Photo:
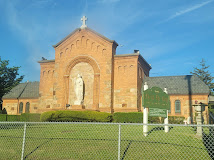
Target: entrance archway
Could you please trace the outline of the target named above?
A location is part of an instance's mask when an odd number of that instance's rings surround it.
[[[94,76],[93,81],[93,100],[92,109],[94,110],[98,110],[99,108],[99,99],[100,77],[100,69],[97,63],[92,57],[86,56],[78,56],[71,60],[71,61],[68,65],[66,69],[65,76],[65,84],[66,96],[65,100],[68,105],[69,103],[69,84],[70,74],[72,70],[77,64],[81,63],[85,63],[91,66],[93,69]]]

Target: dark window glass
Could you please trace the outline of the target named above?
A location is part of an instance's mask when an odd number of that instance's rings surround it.
[[[28,102],[27,101],[26,106],[25,112],[28,113],[30,112],[30,103]]]
[[[176,100],[175,103],[175,113],[180,113],[181,111],[181,105],[180,100]]]
[[[19,112],[20,114],[23,113],[23,104],[24,103],[20,102],[19,107]]]

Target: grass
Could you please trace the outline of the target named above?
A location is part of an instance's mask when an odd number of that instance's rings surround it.
[[[91,159],[96,160],[100,159],[104,160],[111,159],[117,159],[118,153],[118,125],[100,124],[95,124],[91,123],[85,124],[64,123],[58,124],[55,123],[51,124],[38,123],[38,124],[27,124],[26,136],[25,151],[24,155],[25,159],[49,159],[53,160],[54,159],[58,160],[63,159]],[[205,146],[203,145],[203,141],[195,136],[195,132],[194,128],[186,126],[177,126],[171,127],[169,133],[164,132],[163,127],[157,126],[149,126],[150,133],[147,137],[143,137],[143,126],[133,125],[121,125],[121,144],[120,155],[121,159],[210,159]],[[21,152],[23,137],[23,125],[16,126],[9,124],[2,127],[0,123],[0,159],[21,159]]]

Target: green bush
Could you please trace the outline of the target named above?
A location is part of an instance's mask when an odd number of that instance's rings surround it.
[[[169,124],[184,124],[184,122],[183,122],[185,118],[186,117],[176,116],[169,116],[168,119],[169,120]]]
[[[212,112],[214,115],[214,104],[208,104],[209,113],[210,112]]]
[[[141,112],[117,112],[113,114],[113,122],[118,123],[143,123],[143,113]],[[186,118],[185,117],[175,116],[170,116],[168,117],[169,121],[169,124],[181,124],[185,123],[182,121]],[[149,115],[148,120],[149,123],[158,124],[163,124],[164,122],[164,118],[162,117],[150,117]]]
[[[143,123],[143,113],[141,112],[115,112],[113,115],[113,122],[118,123]]]
[[[40,122],[40,114],[36,113],[23,113],[22,115],[21,113],[20,120],[22,122]]]
[[[120,123],[143,123],[143,113],[141,112],[117,112],[113,114],[113,122]],[[165,118],[153,117],[148,117],[148,122],[151,123],[157,124],[162,123],[163,123],[164,119]]]
[[[158,124],[163,124],[164,122],[164,118],[162,117],[150,117],[150,115],[148,119],[149,123]]]
[[[0,114],[0,121],[6,121],[7,119],[6,115],[7,116],[8,115],[4,114]]]
[[[40,121],[44,122],[45,121],[52,121],[53,117],[53,116],[56,111],[50,111],[46,112],[43,112],[40,117]]]
[[[7,115],[7,121],[13,122],[20,121],[20,115]]]
[[[111,114],[109,113],[93,111],[66,111],[62,110],[64,111],[51,111],[42,113],[41,117],[40,118],[41,121],[49,121],[54,122],[58,121],[69,122],[111,122],[112,118]]]

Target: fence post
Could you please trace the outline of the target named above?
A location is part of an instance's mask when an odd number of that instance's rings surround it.
[[[167,117],[165,118],[164,119],[165,128],[164,126],[165,129],[165,132],[168,133],[169,132],[168,119],[168,109],[167,112]]]
[[[121,135],[121,125],[119,123],[119,127],[118,138],[118,160],[120,160],[120,149]]]
[[[26,123],[24,123],[24,132],[23,137],[22,150],[21,160],[23,160],[24,156],[25,145],[26,131]]]
[[[169,131],[168,120],[168,109],[167,111],[167,117],[165,118],[164,119],[164,124],[168,124],[166,125],[165,126],[164,129],[165,127],[165,132],[168,133]],[[164,91],[167,95],[168,93],[167,88],[165,86]]]
[[[148,134],[148,124],[147,126],[148,122],[148,107],[147,109],[144,105],[143,114],[143,125],[144,123],[143,128],[143,132],[144,136],[147,136]],[[145,82],[144,86],[144,90],[145,92],[148,88],[147,82]]]

